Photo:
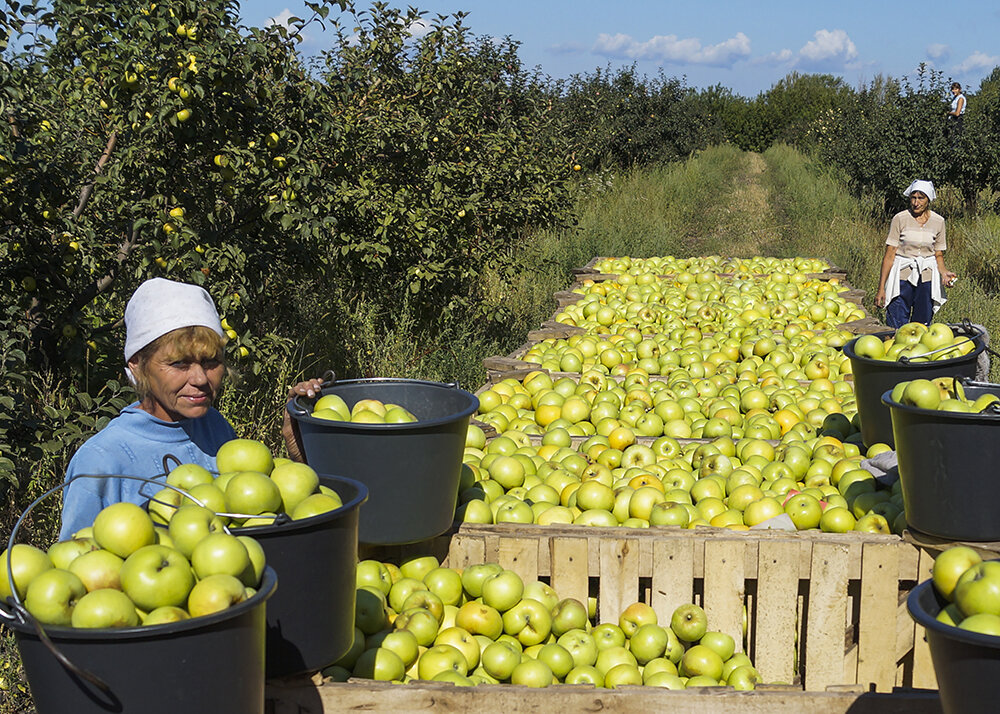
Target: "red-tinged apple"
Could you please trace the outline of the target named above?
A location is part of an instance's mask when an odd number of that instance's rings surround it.
[[[405,674],[406,668],[401,658],[393,651],[379,647],[364,651],[359,657],[355,664],[352,676],[379,681],[400,681]]]
[[[481,660],[482,666],[490,676],[500,681],[508,681],[516,666],[522,662],[522,654],[508,646],[498,642],[494,642],[486,647],[481,654]]]
[[[971,566],[958,580],[953,591],[953,599],[955,603],[966,617],[981,613],[1000,615],[1000,561],[984,561]]]
[[[700,640],[699,644],[706,646],[715,651],[724,662],[728,661],[735,653],[736,645],[734,638],[728,634],[717,631],[707,631]]]
[[[545,583],[536,580],[525,584],[522,596],[523,599],[532,599],[542,603],[551,614],[559,603],[559,598],[555,590]]]
[[[545,688],[555,683],[555,678],[553,673],[547,664],[539,660],[524,660],[515,667],[510,677],[511,684],[525,686],[533,688]]]
[[[940,595],[951,603],[955,587],[959,579],[969,568],[982,562],[982,558],[976,550],[967,546],[954,546],[942,552],[935,558],[932,570],[932,578],[935,588]]]
[[[393,583],[390,588],[387,599],[390,607],[398,613],[402,612],[405,601],[414,592],[427,589],[426,585],[421,580],[408,577],[404,577]]]
[[[283,510],[287,513],[292,513],[296,506],[307,497],[316,492],[319,486],[319,476],[314,469],[304,463],[291,462],[276,466],[271,472],[270,477],[278,486],[281,496]]]
[[[244,585],[253,586],[257,584],[254,578],[254,569],[246,546],[236,536],[223,532],[209,534],[196,544],[191,555],[190,562],[198,579],[203,579],[211,575],[223,573],[237,577]]]
[[[624,646],[615,646],[600,650],[594,665],[605,677],[610,669],[621,664],[637,665],[637,660],[633,654]]]
[[[80,578],[89,592],[101,589],[121,589],[120,570],[125,560],[107,550],[100,549],[80,556],[71,563],[68,569]]]
[[[657,623],[657,616],[655,610],[650,606],[644,603],[637,602],[628,606],[619,617],[619,626],[628,638],[632,637],[642,625]]]
[[[564,680],[565,684],[589,685],[599,688],[604,686],[604,679],[602,674],[592,665],[578,665],[571,670],[566,676]]]
[[[211,484],[214,479],[213,475],[206,469],[196,464],[189,463],[180,465],[171,470],[166,479],[166,484],[188,491],[198,485],[205,484]]]
[[[333,496],[323,493],[317,493],[308,496],[298,503],[290,514],[293,520],[301,520],[337,510],[343,506],[342,500],[337,496]]]
[[[569,652],[573,659],[575,666],[586,666],[593,665],[596,661],[599,650],[592,636],[582,628],[567,631],[558,638],[557,643]]]
[[[224,525],[220,518],[212,511],[204,507],[193,505],[185,505],[180,507],[171,519],[168,528],[168,533],[173,542],[175,547],[184,557],[189,558],[198,542],[210,534],[224,532]]]
[[[381,647],[392,651],[400,657],[406,669],[410,667],[417,661],[419,654],[419,646],[416,636],[408,630],[396,630],[387,634],[382,641]]]
[[[270,474],[274,465],[273,458],[268,448],[261,442],[248,439],[235,439],[222,444],[216,454],[216,466],[219,473],[251,471]]]
[[[714,679],[717,683],[721,677],[724,663],[721,657],[710,647],[703,645],[694,645],[685,652],[681,660],[680,667],[680,675],[689,677],[704,676]]]
[[[431,612],[422,608],[415,608],[401,612],[392,623],[395,629],[404,629],[413,633],[417,639],[419,645],[426,647],[431,646],[439,629],[440,622]]]
[[[470,601],[460,607],[455,618],[456,625],[471,633],[485,635],[494,641],[503,631],[503,624],[501,615],[496,609],[475,601]]]
[[[55,567],[45,551],[27,544],[15,544],[10,552],[13,581],[19,598],[23,599],[32,580],[42,573]],[[7,570],[8,550],[4,550],[0,558],[0,599],[5,599],[11,597],[13,593]]]
[[[738,691],[753,691],[762,680],[758,672],[753,666],[747,665],[741,665],[732,671],[726,679],[727,685],[732,687]]]
[[[400,566],[400,571],[403,577],[408,578],[412,578],[421,581],[430,571],[440,567],[440,563],[436,557],[432,556],[419,556],[406,559]]]
[[[552,610],[552,633],[558,637],[574,629],[585,630],[589,620],[586,605],[573,598],[567,598],[558,602]]]
[[[445,671],[453,671],[463,675],[467,674],[468,670],[466,657],[461,651],[450,645],[444,644],[431,647],[420,656],[417,664],[419,679],[428,680]]]
[[[696,642],[700,640],[707,630],[707,616],[702,608],[694,604],[685,604],[678,607],[671,616],[670,629],[676,634],[678,638],[686,642]]]
[[[192,617],[197,617],[207,615],[224,610],[246,600],[246,589],[237,577],[224,574],[216,574],[207,577],[196,583],[190,592],[187,603],[187,609]]]
[[[141,548],[155,543],[156,539],[153,522],[148,513],[137,505],[127,502],[120,502],[105,507],[97,515],[94,522],[94,538],[103,549],[108,550],[123,558],[127,557]]]
[[[135,627],[140,623],[139,616],[133,603],[124,593],[119,590],[106,588],[92,591],[84,595],[77,603],[72,612],[71,623],[73,627],[97,629],[110,628]]]
[[[503,613],[511,609],[521,600],[524,588],[523,582],[517,574],[507,569],[497,574],[489,577],[482,583],[482,599],[484,603]]]
[[[625,634],[617,624],[609,623],[603,623],[596,626],[592,629],[591,634],[599,651],[614,647],[623,647],[627,640]]]
[[[265,473],[256,471],[241,471],[231,478],[226,486],[225,492],[227,505],[231,513],[250,515],[256,515],[266,512],[278,512],[282,505],[281,493],[277,484],[268,477]]]
[[[662,658],[669,640],[666,629],[654,623],[640,625],[629,640],[629,650],[635,657],[638,664],[645,665],[652,660]]]
[[[504,612],[503,617],[504,632],[517,638],[519,642],[526,647],[544,642],[551,632],[551,614],[544,604],[525,597],[512,607]]]
[[[163,606],[155,609],[147,614],[142,620],[142,626],[148,626],[172,623],[190,619],[190,615],[182,608],[174,606]]]
[[[451,645],[463,653],[467,663],[467,671],[472,671],[479,665],[481,653],[479,644],[474,635],[458,626],[441,629],[434,640],[434,645]]]
[[[392,586],[392,580],[389,571],[383,564],[376,560],[369,559],[360,561],[356,567],[356,583],[357,587],[368,586],[376,587],[383,592],[387,596]]]
[[[140,610],[148,612],[160,607],[170,605],[179,607],[184,605],[195,583],[195,575],[188,561],[180,552],[158,545],[150,545],[142,548],[128,557],[123,564],[120,571],[121,588]]]
[[[71,625],[73,611],[76,605],[87,593],[84,583],[75,575],[67,570],[51,568],[40,573],[30,581],[24,601],[25,606],[31,615],[41,623],[46,625],[67,626]]]
[[[100,547],[93,538],[74,538],[55,543],[48,548],[47,553],[54,567],[66,570],[74,559],[85,553],[100,549]],[[0,566],[6,568],[5,560]]]

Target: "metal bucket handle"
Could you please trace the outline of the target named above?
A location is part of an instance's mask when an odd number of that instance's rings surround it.
[[[296,416],[307,416],[311,414],[311,409],[307,409],[298,402],[300,395],[296,395],[289,401],[289,411],[293,411]],[[327,388],[333,386],[337,380],[336,372],[330,368],[321,376],[321,388]]]

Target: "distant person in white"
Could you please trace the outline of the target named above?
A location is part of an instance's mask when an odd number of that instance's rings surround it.
[[[950,110],[947,114],[951,131],[953,137],[956,137],[962,132],[964,115],[967,107],[967,103],[966,98],[962,92],[960,83],[954,81],[951,86],[951,90],[953,97],[950,106]]]

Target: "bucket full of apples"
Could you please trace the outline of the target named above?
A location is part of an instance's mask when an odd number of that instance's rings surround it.
[[[907,607],[912,618],[924,627],[939,689],[942,709],[946,714],[973,714],[995,712],[1000,691],[1000,560],[983,561],[977,550],[966,546],[955,546],[944,551],[935,558],[931,579],[919,584],[908,596]]]
[[[24,518],[42,499],[64,487],[63,483],[30,504],[15,526],[0,561],[0,623],[13,630],[38,714],[133,712],[172,714],[179,712],[264,712],[266,602],[276,590],[277,578],[256,542],[227,533],[204,534],[185,555],[162,529],[157,529],[146,509],[131,503],[117,503],[103,509],[85,532],[44,549],[15,541]]]
[[[966,321],[961,324],[933,323],[929,326],[918,323],[909,323],[895,330],[859,336],[844,345],[843,351],[851,360],[862,439],[866,446],[883,443],[893,446],[894,440],[888,408],[881,401],[882,394],[902,381],[943,376],[956,376],[975,377],[978,356],[986,349],[983,331]]]
[[[916,379],[900,383],[883,394],[882,401],[890,412],[896,447],[898,467],[907,523],[910,528],[942,539],[980,542],[1000,540],[1000,522],[992,505],[996,492],[996,471],[1000,458],[1000,385],[975,382],[965,378],[937,377],[932,379]]]
[[[218,476],[194,464],[180,464],[168,472],[162,489],[152,494],[147,507],[155,523],[183,539],[188,532],[227,530],[257,542],[282,583],[267,606],[267,678],[317,671],[344,655],[353,644],[356,599],[355,574],[360,509],[369,496],[366,486],[356,480],[318,473],[308,465],[273,457],[265,443],[249,439],[235,439],[220,446],[216,458]]]
[[[443,533],[453,524],[469,420],[480,404],[476,396],[454,384],[399,378],[336,380],[329,372],[319,397],[313,404],[296,396],[286,405],[300,436],[307,463],[321,473],[336,473],[362,482],[371,494],[359,526],[359,541],[371,544],[403,544],[425,540]]]

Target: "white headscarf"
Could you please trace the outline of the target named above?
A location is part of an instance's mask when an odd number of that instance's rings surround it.
[[[140,350],[162,336],[176,329],[192,326],[204,326],[216,332],[221,338],[224,334],[215,304],[208,292],[199,286],[154,277],[140,285],[130,299],[125,309],[126,338],[124,354],[126,362]],[[127,376],[134,385],[135,379],[126,365]]]
[[[922,192],[927,196],[930,201],[936,200],[936,194],[933,183],[931,181],[921,180],[914,180],[906,189],[903,193],[904,196],[909,197],[913,191],[918,191]]]

